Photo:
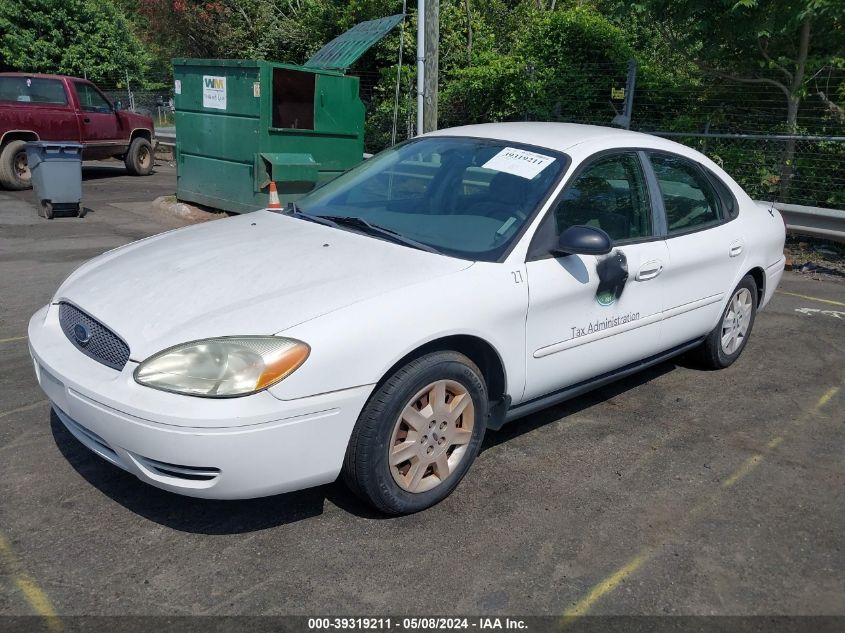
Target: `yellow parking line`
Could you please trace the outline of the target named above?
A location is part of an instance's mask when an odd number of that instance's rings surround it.
[[[4,412],[0,412],[0,418],[6,417],[14,414],[34,409],[43,405],[49,404],[49,400],[42,400],[37,402],[26,405]]]
[[[732,486],[747,475],[764,460],[764,455],[758,453],[747,459],[746,462],[721,484],[723,488],[728,488]],[[830,401],[836,394],[839,390],[838,385],[827,390],[819,399],[814,406],[811,412],[816,413]],[[770,441],[767,445],[767,450],[772,450],[778,446],[783,440],[783,436],[777,436]],[[797,422],[801,424],[806,416]]]
[[[23,570],[12,549],[4,537],[0,534],[0,558],[14,579],[16,584],[36,614],[44,618],[50,630],[58,633],[63,630],[62,624],[52,604],[47,595],[27,573]]]
[[[755,454],[749,458],[729,477],[722,483],[722,488],[728,488],[734,485],[738,481],[747,475],[763,461],[764,457],[760,454]]]
[[[611,591],[633,573],[653,555],[653,549],[649,548],[643,550],[622,567],[595,586],[586,597],[565,611],[560,623],[565,626],[575,619],[586,614],[589,610],[602,596]]]
[[[777,293],[801,298],[813,301],[834,305],[841,306],[845,306],[845,302],[836,301],[836,300],[825,299],[807,295],[780,290],[776,290]]]
[[[767,449],[772,450],[782,443],[783,439],[784,439],[783,436],[778,436],[774,438],[767,444]]]
[[[16,336],[18,337],[14,337],[4,338],[0,339],[0,344],[10,342],[25,340],[29,337],[25,336]]]
[[[817,412],[833,398],[839,390],[839,387],[832,387],[826,392],[821,397],[814,407],[812,411]]]
[[[592,606],[605,595],[613,590],[628,577],[655,555],[656,547],[646,547],[623,566],[593,587],[585,597],[564,612],[561,618],[561,628],[566,627],[574,620],[587,614]],[[721,489],[730,488],[747,475],[764,461],[764,453],[758,453],[748,458],[739,468],[722,483]],[[719,495],[718,490],[691,509],[680,522],[670,529],[670,533],[679,531],[685,523],[689,522],[710,504],[716,501]],[[832,387],[825,392],[816,403],[811,411],[805,414],[799,422],[810,415],[816,413],[830,401],[839,392],[839,387]],[[765,446],[768,451],[775,450],[784,440],[784,435],[778,435],[771,439]]]

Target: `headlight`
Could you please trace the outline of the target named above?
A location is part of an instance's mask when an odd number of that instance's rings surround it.
[[[140,384],[161,390],[202,397],[231,397],[251,394],[277,383],[295,371],[307,358],[311,348],[301,341],[282,337],[245,336],[206,339],[190,342],[167,349],[149,358],[140,364],[134,374],[135,380]]]

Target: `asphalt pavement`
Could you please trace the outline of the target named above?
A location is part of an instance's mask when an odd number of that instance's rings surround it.
[[[116,164],[85,168],[85,218],[40,219],[35,212],[32,192],[0,192],[0,478],[0,614],[63,618],[74,615],[460,614],[577,616],[591,614],[845,615],[845,450],[845,280],[829,276],[819,280],[789,271],[770,306],[758,315],[752,338],[740,360],[726,371],[702,371],[685,359],[673,361],[489,433],[477,462],[454,494],[438,506],[410,517],[386,518],[369,511],[339,483],[259,500],[228,502],[194,500],[157,490],[108,464],[79,444],[54,417],[36,382],[25,338],[27,321],[74,267],[105,250],[180,225],[150,208],[150,200],[175,191],[174,169],[162,164],[150,178],[131,178]]]

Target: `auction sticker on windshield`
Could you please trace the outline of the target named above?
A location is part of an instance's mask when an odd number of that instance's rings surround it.
[[[482,168],[490,169],[515,175],[531,180],[544,169],[555,161],[554,157],[512,147],[505,147],[483,165]]]

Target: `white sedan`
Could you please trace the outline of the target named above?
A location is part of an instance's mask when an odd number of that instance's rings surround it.
[[[107,252],[74,271],[28,325],[36,374],[58,417],[76,438],[104,459],[155,486],[189,496],[225,499],[259,497],[331,482],[341,475],[352,489],[384,513],[416,512],[443,499],[458,485],[478,453],[485,431],[694,348],[706,367],[730,366],[747,345],[757,311],[770,300],[784,270],[784,223],[776,210],[755,203],[720,167],[693,149],[656,137],[609,128],[549,123],[506,123],[441,130],[388,149],[280,211],[266,210],[165,233]]]

